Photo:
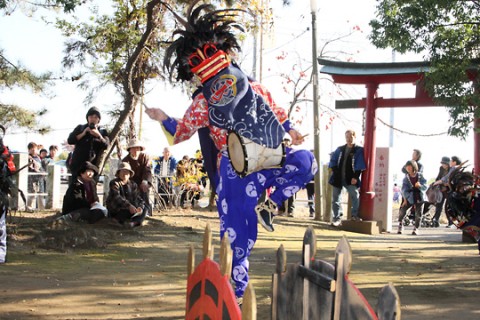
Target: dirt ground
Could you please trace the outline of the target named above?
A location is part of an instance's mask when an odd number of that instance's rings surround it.
[[[102,222],[93,226],[80,224],[55,231],[48,227],[55,212],[27,213],[13,213],[9,219],[8,230],[9,235],[7,263],[0,266],[0,319],[182,319],[184,315],[188,246],[195,245],[197,265],[200,259],[205,224],[210,222],[213,232],[216,261],[219,247],[217,213],[208,209],[196,208],[194,210],[174,209],[155,213],[144,226],[133,230],[125,229]],[[366,235],[341,231],[325,223],[311,220],[305,205],[297,205],[295,217],[277,217],[275,233],[269,233],[260,228],[258,240],[250,260],[250,274],[257,298],[257,319],[270,319],[271,276],[274,271],[276,250],[282,244],[286,247],[288,262],[300,261],[302,239],[307,226],[313,225],[317,236],[318,258],[333,262],[335,246],[342,235],[346,235],[352,247],[353,261],[350,277],[375,309],[379,290],[390,281],[395,285],[401,300],[403,319],[480,319],[480,309],[478,305],[480,290],[480,259],[475,243],[461,243],[461,231],[443,228],[425,229],[420,236],[411,236],[409,226],[403,235],[392,234]]]

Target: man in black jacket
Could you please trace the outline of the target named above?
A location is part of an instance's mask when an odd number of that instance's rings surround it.
[[[97,166],[100,164],[98,162],[102,154],[107,148],[109,144],[109,140],[107,131],[99,126],[99,123],[101,119],[101,115],[97,107],[91,107],[86,114],[87,123],[79,125],[70,133],[67,140],[68,144],[75,146],[70,166],[70,170],[72,175],[71,181],[75,181],[78,175],[78,171],[85,162],[88,161]]]

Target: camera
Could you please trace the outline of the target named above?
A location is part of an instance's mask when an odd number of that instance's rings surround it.
[[[94,123],[90,123],[89,126],[90,129],[96,129],[96,125]]]

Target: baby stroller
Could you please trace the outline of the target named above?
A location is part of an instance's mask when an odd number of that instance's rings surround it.
[[[423,205],[422,216],[420,224],[421,227],[435,227],[435,223],[439,223],[434,221],[435,211],[435,205],[442,201],[442,194],[439,186],[434,186],[432,182],[428,188],[426,192],[426,200],[420,204]],[[413,225],[415,221],[415,206],[412,206],[408,214],[404,220],[404,226]]]
[[[426,201],[423,202],[419,205],[423,205],[422,216],[420,224],[421,227],[434,227],[434,223],[435,205]],[[403,225],[405,226],[414,225],[415,221],[415,205],[413,205],[410,209],[408,213],[405,217],[403,221]]]

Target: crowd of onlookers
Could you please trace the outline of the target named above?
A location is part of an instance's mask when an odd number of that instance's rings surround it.
[[[114,177],[109,183],[104,202],[100,203],[97,191],[97,184],[99,180],[99,165],[102,155],[110,144],[107,131],[100,126],[101,115],[97,107],[91,107],[86,114],[87,123],[78,125],[68,136],[67,142],[74,147],[74,151],[69,154],[66,163],[70,175],[68,187],[63,198],[62,211],[56,222],[84,221],[94,223],[107,217],[117,224],[132,227],[141,226],[146,216],[152,215],[153,207],[158,200],[169,206],[194,206],[207,185],[207,177],[203,169],[203,160],[199,150],[191,160],[187,155],[178,161],[172,156],[168,147],[164,148],[163,155],[153,160],[145,151],[145,146],[138,139],[131,139],[126,147],[128,154],[119,161],[118,168],[113,169]],[[28,144],[29,161],[28,166],[29,172],[27,206],[28,211],[45,208],[46,177],[47,165],[55,163],[58,149],[55,145],[50,146],[48,151],[42,146],[32,142]],[[152,193],[157,195],[151,204],[150,197]]]
[[[68,188],[64,196],[60,221],[75,221],[82,220],[92,223],[109,216],[117,223],[133,227],[141,225],[146,217],[152,214],[153,208],[160,201],[164,207],[179,206],[184,208],[190,206],[194,207],[207,186],[207,175],[203,166],[202,152],[197,151],[194,157],[185,156],[179,161],[171,154],[169,147],[165,147],[161,156],[153,160],[145,151],[145,146],[135,138],[129,141],[127,148],[128,155],[123,158],[115,171],[115,177],[109,183],[104,204],[100,204],[96,186],[99,178],[99,165],[103,153],[108,147],[110,142],[106,130],[100,126],[101,115],[97,107],[91,107],[86,114],[87,123],[78,125],[69,135],[67,141],[75,150],[69,154],[66,162],[71,175]],[[450,158],[446,156],[442,157],[438,174],[434,182],[429,187],[424,176],[420,150],[414,148],[411,160],[408,160],[402,169],[404,176],[401,186],[394,184],[394,201],[400,204],[398,223],[398,233],[402,233],[405,220],[410,209],[414,226],[412,234],[418,234],[424,215],[434,205],[435,212],[430,225],[438,228],[441,214],[445,207],[445,200],[448,189],[448,178],[451,172],[461,164],[461,160],[456,156]],[[358,213],[360,177],[366,166],[363,157],[363,147],[355,144],[356,133],[351,129],[345,132],[346,144],[337,148],[331,155],[329,166],[331,173],[329,181],[333,189],[332,201],[333,225],[339,226],[343,215],[340,197],[343,187],[348,191],[352,206],[351,219],[362,221]],[[58,150],[57,145],[51,145],[47,151],[43,146],[30,142],[28,146],[29,160],[29,172],[27,210],[41,209],[45,208],[46,177],[47,165],[54,163]],[[279,207],[279,212],[293,216],[295,195]],[[310,217],[314,216],[313,191],[313,181],[307,185]],[[452,227],[453,223],[447,216],[448,222],[447,227]],[[150,201],[152,192],[156,196],[154,202]],[[433,201],[431,194],[437,197]],[[214,204],[211,197],[210,205]],[[432,192],[426,194],[427,189]]]
[[[457,228],[447,213],[448,205],[446,200],[449,189],[449,179],[451,174],[461,166],[462,162],[458,156],[445,156],[441,158],[439,170],[434,182],[429,184],[423,174],[424,167],[421,161],[422,154],[420,150],[414,149],[411,157],[400,170],[404,175],[401,185],[395,183],[393,187],[393,201],[400,205],[398,217],[398,226],[397,233],[402,234],[404,230],[404,225],[413,224],[412,235],[418,235],[422,226],[439,227],[442,213],[444,211],[448,222],[446,228]],[[329,165],[330,173],[329,182],[332,186],[332,226],[341,226],[343,213],[341,198],[341,193],[344,188],[348,192],[351,208],[351,220],[363,221],[359,214],[359,204],[360,178],[366,167],[364,156],[364,149],[356,144],[356,132],[348,129],[345,133],[346,144],[338,147],[331,155]],[[433,215],[426,215],[434,209]]]
[[[403,179],[401,188],[394,186],[394,200],[400,203],[397,233],[401,234],[403,231],[404,221],[406,218],[408,210],[411,209],[414,222],[413,235],[419,234],[419,227],[424,226],[439,227],[441,214],[444,212],[448,222],[446,228],[456,228],[452,220],[446,212],[447,208],[446,198],[449,191],[449,179],[451,174],[463,164],[458,156],[447,157],[446,155],[441,158],[439,170],[434,182],[429,185],[426,179],[423,175],[424,167],[420,160],[422,155],[420,150],[414,149],[412,155],[412,159],[407,161],[401,171],[406,175]],[[433,205],[435,212],[429,221],[425,221],[427,213]]]

